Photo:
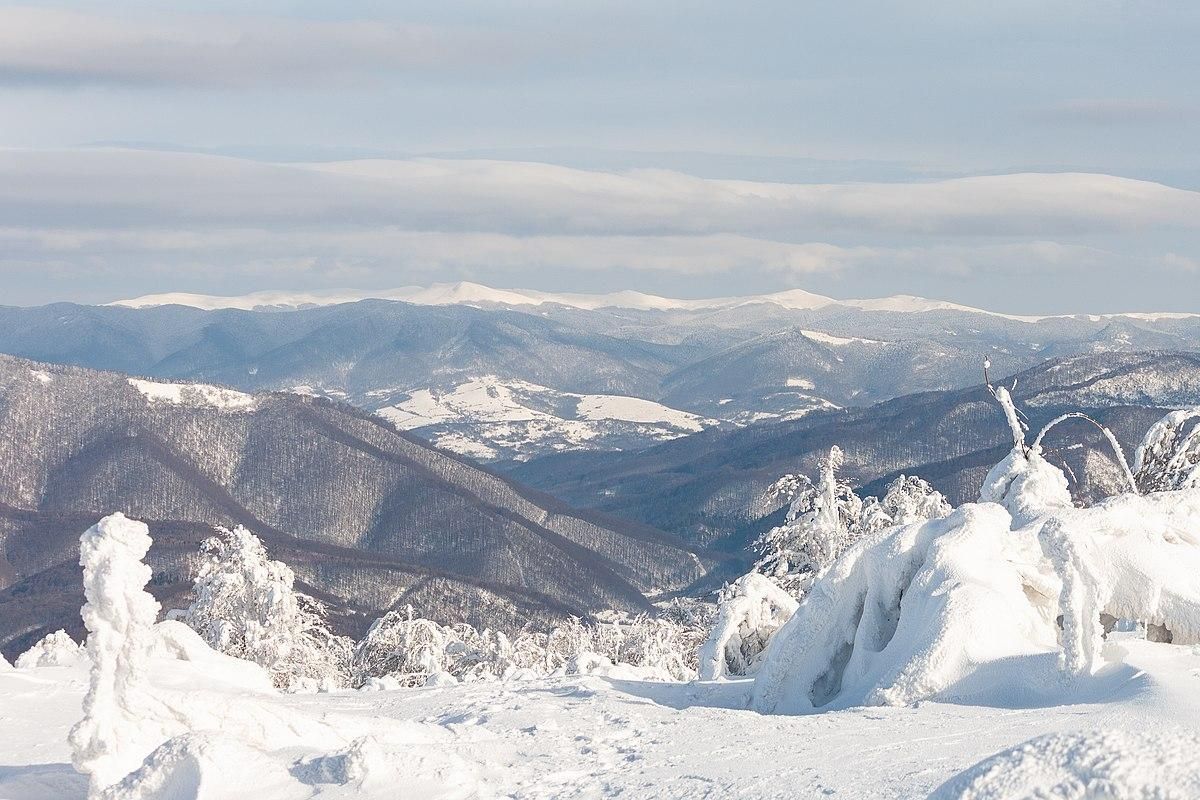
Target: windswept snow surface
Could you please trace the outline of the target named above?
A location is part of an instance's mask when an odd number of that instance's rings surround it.
[[[417,430],[442,449],[485,460],[495,459],[504,455],[520,460],[551,452],[582,449],[621,449],[629,445],[673,439],[717,425],[718,421],[671,408],[653,401],[627,396],[562,392],[525,381],[483,375],[446,390],[418,389],[376,412],[400,430]]]
[[[928,702],[914,707],[855,708],[808,716],[764,716],[747,710],[749,684],[743,681],[686,684],[652,683],[591,676],[383,691],[284,696],[231,670],[228,659],[156,648],[149,670],[149,691],[182,709],[190,734],[177,722],[178,734],[150,754],[138,772],[105,796],[111,800],[253,797],[257,800],[316,798],[718,798],[922,798],[974,764],[1046,734],[1062,734],[1075,764],[1103,763],[1111,774],[1138,773],[1193,787],[1192,751],[1175,747],[1160,751],[1149,765],[1142,732],[1178,728],[1193,740],[1200,732],[1200,654],[1191,648],[1140,641],[1111,641],[1104,650],[1111,663],[1099,674],[1035,703],[1015,697],[1007,707]],[[81,665],[0,672],[0,796],[9,800],[83,800],[87,781],[71,768],[65,733],[79,717],[87,669]],[[1044,746],[1046,769],[1075,770],[1056,755],[1062,745]],[[1023,798],[1029,793],[940,794],[941,798]],[[1153,797],[1194,797],[1164,792]],[[1108,797],[1076,793],[1066,798]],[[1187,763],[1163,763],[1184,756]]]

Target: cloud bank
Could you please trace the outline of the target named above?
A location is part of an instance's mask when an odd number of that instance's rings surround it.
[[[130,17],[108,16],[68,10],[30,7],[0,7],[0,83],[138,85],[217,87],[335,84],[366,74],[440,70],[507,63],[516,56],[515,43],[502,37],[461,29],[375,21],[305,20],[247,17],[166,15]]]
[[[278,164],[199,154],[111,149],[0,151],[0,267],[16,285],[54,275],[65,280],[111,284],[113,296],[149,289],[368,286],[458,278],[528,284],[531,276],[582,274],[729,275],[791,286],[821,275],[977,277],[983,275],[1103,274],[1129,267],[1191,275],[1178,246],[1130,257],[1123,249],[1128,240],[1193,240],[1200,229],[1200,193],[1103,174],[1031,173],[905,183],[797,184],[706,179],[668,170],[595,171],[528,162],[429,159]]]

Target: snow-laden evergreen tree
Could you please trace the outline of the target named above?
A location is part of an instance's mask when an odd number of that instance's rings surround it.
[[[769,577],[794,596],[801,596],[817,572],[832,562],[854,539],[862,512],[862,502],[848,483],[836,476],[844,458],[839,447],[834,446],[822,462],[819,479],[816,485],[803,475],[788,475],[776,482],[768,492],[789,502],[785,522],[762,535],[752,547],[760,556],[753,569]]]
[[[863,501],[862,510],[856,525],[856,532],[859,537],[895,526],[941,518],[948,515],[953,509],[944,496],[933,488],[929,483],[918,477],[901,475],[889,484],[882,498],[870,497]]]
[[[263,545],[253,533],[241,526],[206,540],[201,547],[202,562],[195,585],[195,599],[183,618],[214,650],[264,666],[278,688],[295,691],[338,687],[347,683],[351,641],[333,634],[323,619],[321,604],[295,591],[293,571],[281,562],[270,560]]]

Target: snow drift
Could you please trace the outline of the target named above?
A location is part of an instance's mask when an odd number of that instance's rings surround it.
[[[953,778],[933,793],[929,800],[1010,800],[1014,798],[1053,798],[1057,800],[1109,800],[1113,798],[1155,800],[1183,800],[1200,796],[1200,765],[1194,756],[1200,749],[1200,738],[1194,732],[1182,731],[1159,732],[1104,731],[1044,735],[992,756]]]

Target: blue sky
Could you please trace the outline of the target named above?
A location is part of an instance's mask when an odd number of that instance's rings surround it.
[[[379,288],[457,279],[552,290],[636,289],[686,297],[800,287],[844,298],[910,292],[1016,312],[1194,310],[1200,293],[1200,47],[1200,6],[1174,2],[871,2],[734,4],[710,2],[257,2],[153,3],[120,1],[0,7],[0,302],[97,301],[161,291],[236,293],[271,288]]]

